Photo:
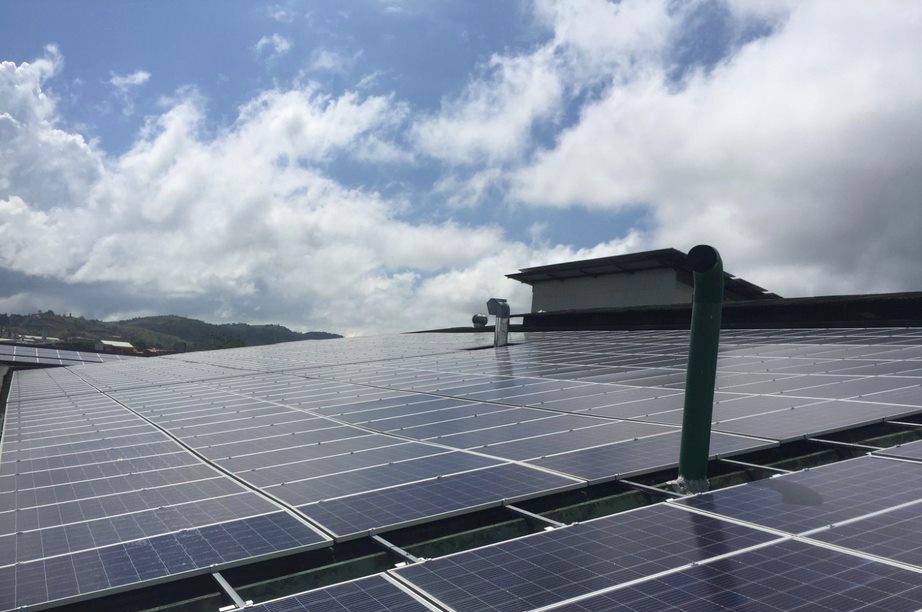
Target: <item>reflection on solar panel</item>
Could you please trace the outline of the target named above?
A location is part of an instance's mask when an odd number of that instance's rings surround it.
[[[892,507],[904,503],[922,499],[922,464],[869,457],[860,457],[793,474],[775,477],[686,499],[679,502],[690,507],[797,534]]]
[[[396,574],[438,602],[458,611],[527,610],[556,603],[633,580],[774,540],[773,535],[660,504],[429,561],[397,570]]]
[[[588,597],[579,601],[552,608],[564,612],[641,612],[677,610],[762,610],[807,611],[824,610],[841,612],[863,610],[904,611],[917,610],[922,600],[922,586],[918,574],[888,565],[793,541],[786,541],[627,587]]]
[[[63,350],[29,346],[11,345],[0,342],[0,364],[17,365],[68,366],[89,363],[102,363],[110,361],[131,360],[135,356],[79,351]]]
[[[351,611],[372,612],[425,612],[436,609],[423,602],[382,575],[376,575],[268,602],[248,609],[254,612],[313,612],[314,610],[328,612],[347,612]]]
[[[0,608],[87,595],[206,570],[209,565],[242,561],[330,544],[330,538],[346,539],[580,487],[595,482],[672,468],[677,462],[688,334],[678,331],[528,333],[514,345],[495,350],[469,351],[492,343],[487,334],[428,334],[306,342],[18,372],[12,378],[0,459],[0,507],[19,509],[0,513]],[[784,441],[922,412],[922,333],[913,329],[726,330],[722,337],[711,452],[723,456],[774,447]],[[870,457],[686,501],[691,506],[798,533],[909,501],[920,465]],[[636,552],[637,577],[649,575],[661,563],[677,568],[702,556],[690,549],[630,548],[626,531],[623,544]],[[626,577],[611,567],[614,576],[588,576],[578,592],[587,594]],[[665,508],[673,522],[717,522],[680,508]],[[762,543],[766,534],[721,522],[717,533],[748,533]],[[549,601],[565,601],[573,594],[549,579]],[[559,532],[579,533],[596,522]],[[631,521],[638,510],[612,521]],[[580,555],[579,547],[570,546],[565,555]]]

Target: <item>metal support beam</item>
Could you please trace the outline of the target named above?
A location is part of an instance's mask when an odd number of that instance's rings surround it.
[[[888,420],[884,423],[892,425],[910,427],[922,427],[922,423],[918,423],[890,420]]]
[[[793,471],[780,468],[773,467],[756,464],[723,458],[718,458],[718,460],[724,463],[749,468],[759,469],[784,474],[793,473]]]
[[[542,522],[554,527],[564,527],[565,524],[543,516],[528,511],[513,505],[508,504],[504,507],[514,512],[527,518]]]
[[[411,563],[417,563],[423,560],[422,559],[413,555],[407,551],[400,547],[377,535],[372,535],[371,538],[377,543],[393,554],[402,558]]]
[[[221,572],[213,572],[212,575],[215,580],[221,588],[230,598],[234,603],[236,609],[243,609],[252,604],[252,602],[244,601],[239,595],[220,573]],[[221,608],[224,610],[228,608]]]
[[[684,403],[678,476],[673,486],[679,491],[685,493],[698,493],[708,490],[707,473],[710,439],[724,288],[724,277],[721,258],[715,248],[705,245],[699,245],[692,248],[687,257],[688,263],[694,274],[694,285]]]
[[[885,447],[880,447],[862,444],[828,440],[817,438],[807,438],[808,441],[835,446],[837,446],[859,450],[868,450],[873,451],[884,450]]]
[[[681,493],[643,484],[624,479],[620,479],[617,481],[633,488],[646,492],[676,498],[685,497]]]

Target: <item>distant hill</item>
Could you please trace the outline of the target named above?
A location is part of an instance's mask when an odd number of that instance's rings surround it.
[[[120,339],[129,341],[139,349],[152,348],[181,351],[207,350],[272,344],[291,341],[341,338],[338,334],[323,332],[296,332],[280,325],[251,325],[243,323],[213,324],[189,318],[172,315],[145,317],[113,322],[108,322],[56,314],[52,310],[28,315],[0,314],[0,328],[5,332],[9,329],[15,334],[56,337],[74,348],[86,348],[98,339]]]

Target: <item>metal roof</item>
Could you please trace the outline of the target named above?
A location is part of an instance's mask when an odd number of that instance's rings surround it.
[[[678,281],[692,285],[692,272],[687,262],[687,254],[674,248],[668,248],[614,256],[567,262],[520,269],[518,273],[505,275],[509,278],[531,285],[540,282],[585,277],[595,277],[611,274],[633,273],[658,269],[673,269],[679,272]],[[780,296],[741,278],[725,272],[725,291],[728,299],[776,299]]]

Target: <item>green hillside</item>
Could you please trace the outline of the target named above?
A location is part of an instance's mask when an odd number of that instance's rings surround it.
[[[7,329],[16,334],[56,337],[76,348],[85,348],[98,339],[122,339],[130,342],[140,349],[153,348],[168,350],[188,351],[263,345],[302,340],[316,340],[342,337],[337,334],[322,332],[296,332],[279,325],[252,325],[241,323],[215,324],[173,315],[135,318],[123,321],[108,322],[56,314],[52,310],[28,315],[0,314],[0,326],[5,337]]]

